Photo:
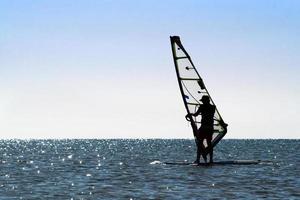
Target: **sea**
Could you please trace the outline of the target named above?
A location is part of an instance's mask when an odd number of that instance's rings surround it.
[[[195,141],[187,139],[137,139],[81,140],[0,140],[0,199],[67,199],[71,200],[82,199],[213,199],[300,199],[300,140],[239,140],[227,139],[223,140],[216,146],[214,160],[218,161],[259,159],[270,162],[252,165],[219,165],[201,166],[179,165],[166,165],[165,162],[194,162],[196,154]]]

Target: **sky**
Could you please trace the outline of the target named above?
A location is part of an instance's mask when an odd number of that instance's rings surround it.
[[[267,1],[255,0],[238,1],[234,0],[189,0],[185,1],[167,0],[162,1],[151,0],[147,1],[129,0],[125,1],[95,0],[25,0],[21,1],[9,0],[0,0],[0,139],[91,138],[193,138],[192,130],[184,117],[186,113],[177,82],[169,38],[170,35],[179,35],[204,81],[225,122],[229,124],[226,138],[276,138],[300,138],[300,134],[297,128],[300,123],[300,55],[300,0],[271,0]]]

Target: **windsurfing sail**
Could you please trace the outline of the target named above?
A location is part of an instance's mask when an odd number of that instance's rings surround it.
[[[198,109],[201,104],[200,101],[203,95],[209,96],[211,104],[216,106],[208,91],[203,81],[195,67],[190,57],[187,52],[184,48],[180,40],[180,36],[171,36],[170,38],[171,42],[173,57],[179,86],[183,100],[186,110],[189,115],[195,113]],[[214,115],[214,130],[212,142],[212,146],[216,146],[219,141],[224,137],[227,132],[227,124],[223,120],[217,108]],[[186,118],[191,124],[194,135],[196,130],[198,130],[201,125],[201,117],[200,115],[196,117],[190,117]],[[204,146],[207,147],[207,145]]]

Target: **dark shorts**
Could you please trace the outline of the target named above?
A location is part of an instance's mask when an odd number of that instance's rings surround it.
[[[200,140],[206,139],[210,141],[212,140],[213,130],[213,128],[209,127],[202,127],[202,126],[198,129],[197,134],[197,136],[196,134],[197,139],[202,139]]]

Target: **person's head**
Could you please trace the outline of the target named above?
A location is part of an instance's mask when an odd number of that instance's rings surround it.
[[[209,104],[210,103],[210,99],[209,96],[205,95],[203,95],[201,99],[199,100],[203,102],[203,104]]]

